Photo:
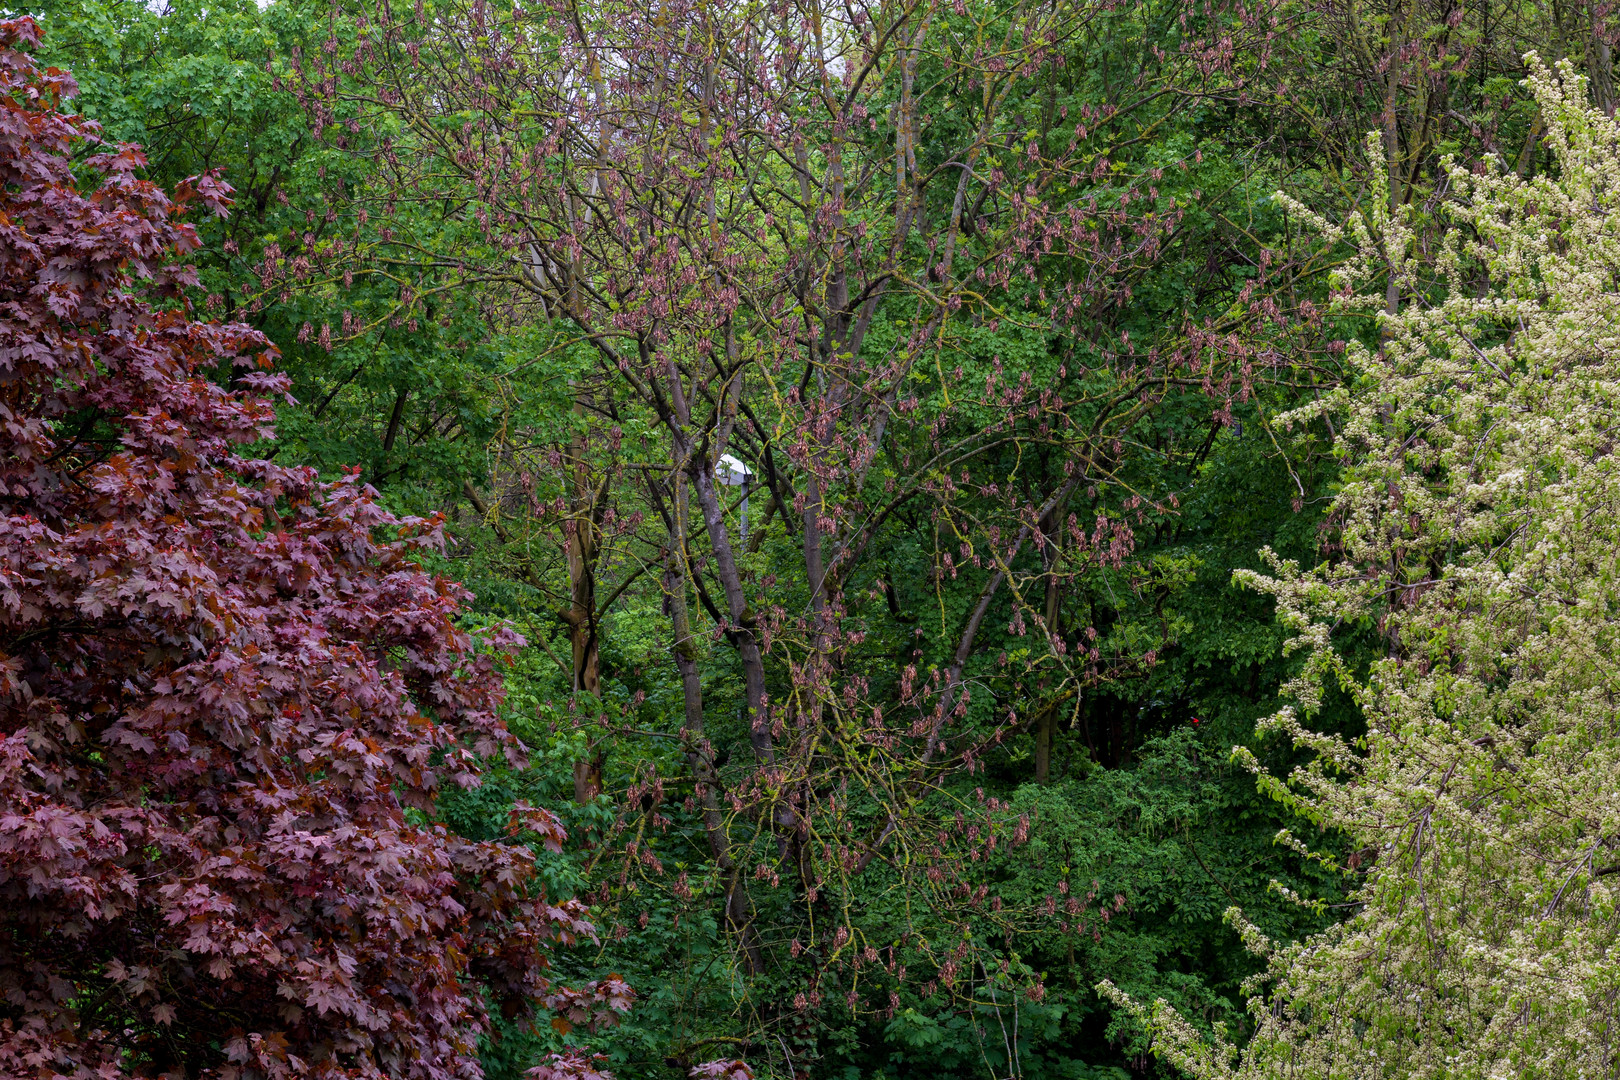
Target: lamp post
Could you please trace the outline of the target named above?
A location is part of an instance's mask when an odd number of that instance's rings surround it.
[[[740,510],[740,540],[742,545],[746,547],[748,532],[748,497],[750,482],[753,472],[744,462],[729,454],[723,454],[716,463],[715,475],[718,483],[726,487],[740,486],[742,490],[742,498]]]

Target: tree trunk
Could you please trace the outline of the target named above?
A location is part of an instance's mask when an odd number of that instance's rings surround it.
[[[586,443],[582,433],[569,446],[572,513],[566,545],[570,590],[570,607],[561,615],[570,627],[572,663],[572,692],[577,703],[583,694],[593,711],[599,708],[601,697],[599,647],[595,605],[595,574],[599,543],[598,529],[602,497],[592,482],[585,459]],[[581,804],[591,802],[603,789],[603,768],[605,761],[605,744],[593,740],[588,744],[586,756],[574,764],[574,800]],[[583,414],[583,404],[576,401],[575,414]]]
[[[1594,105],[1606,115],[1614,117],[1616,109],[1611,33],[1599,11],[1598,5],[1594,2],[1591,6],[1591,31],[1590,48],[1587,67]]]
[[[1047,648],[1054,648],[1060,635],[1058,619],[1060,609],[1061,591],[1056,573],[1060,557],[1060,550],[1055,539],[1064,510],[1064,503],[1060,501],[1053,504],[1048,514],[1042,518],[1043,544],[1042,552],[1045,574],[1045,601],[1042,613],[1042,630],[1047,636]],[[1049,783],[1051,755],[1058,703],[1054,700],[1043,705],[1037,724],[1035,753],[1034,778],[1038,785],[1044,786]]]
[[[663,582],[666,610],[672,625],[672,652],[683,687],[684,719],[681,732],[691,773],[702,810],[704,828],[716,866],[725,877],[724,923],[736,937],[746,973],[755,974],[764,971],[764,962],[745,879],[733,857],[719,801],[720,781],[712,747],[705,733],[698,646],[690,622],[686,594],[687,586],[686,543],[689,514],[689,492],[685,477],[676,474],[671,510],[675,527],[664,560]]]
[[[1396,218],[1403,200],[1398,111],[1399,95],[1402,66],[1401,57],[1403,46],[1402,34],[1392,34],[1386,79],[1384,111],[1382,118],[1385,165],[1388,183],[1388,213],[1392,221]],[[1390,266],[1386,292],[1386,310],[1391,316],[1399,312],[1400,292],[1394,264],[1397,252],[1389,251]],[[1398,12],[1391,10],[1391,25],[1395,26]]]
[[[706,523],[717,575],[727,602],[730,637],[736,647],[744,669],[746,710],[751,744],[760,763],[769,765],[774,759],[772,726],[763,711],[764,685],[763,663],[754,627],[754,616],[748,605],[718,496],[715,489],[711,463],[705,458],[694,462],[691,478]]]
[[[1049,783],[1051,754],[1056,713],[1056,707],[1049,707],[1042,710],[1037,729],[1035,753],[1035,782],[1043,787]]]

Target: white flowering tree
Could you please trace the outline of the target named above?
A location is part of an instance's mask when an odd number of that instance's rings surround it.
[[[1272,596],[1308,662],[1271,727],[1314,752],[1310,762],[1285,778],[1267,774],[1246,750],[1237,751],[1270,790],[1315,824],[1346,837],[1357,913],[1327,934],[1274,946],[1233,910],[1228,917],[1268,967],[1250,986],[1254,1031],[1240,1050],[1220,1031],[1209,1041],[1161,1002],[1144,1007],[1105,983],[1101,989],[1153,1028],[1159,1053],[1202,1077],[1401,1078],[1598,1077],[1620,1070],[1620,125],[1586,104],[1584,81],[1566,64],[1555,75],[1531,56],[1532,87],[1559,163],[1556,174],[1525,180],[1495,163],[1481,176],[1451,165],[1443,246],[1427,253],[1408,220],[1375,210],[1339,229],[1295,206],[1327,243],[1350,242],[1359,254],[1339,288],[1337,308],[1378,320],[1379,347],[1349,346],[1357,383],[1316,408],[1334,419],[1345,472],[1336,507],[1341,554],[1312,571],[1272,558],[1273,574],[1247,580]],[[1334,681],[1358,698],[1368,734],[1355,742],[1311,729],[1311,717]],[[1376,626],[1384,655],[1361,675],[1335,649],[1335,628]]]

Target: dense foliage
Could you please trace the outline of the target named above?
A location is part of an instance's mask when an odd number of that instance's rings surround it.
[[[1620,128],[1585,101],[1585,81],[1566,63],[1557,77],[1538,64],[1529,78],[1559,164],[1557,175],[1523,179],[1494,161],[1478,176],[1452,164],[1442,244],[1426,259],[1404,218],[1374,213],[1347,223],[1360,255],[1346,269],[1339,306],[1375,316],[1385,338],[1381,349],[1351,348],[1357,380],[1310,409],[1337,412],[1346,467],[1336,501],[1344,558],[1310,571],[1274,560],[1275,575],[1250,579],[1274,597],[1310,660],[1291,692],[1299,700],[1268,722],[1316,752],[1306,768],[1265,782],[1313,821],[1342,831],[1356,848],[1357,914],[1324,934],[1273,952],[1253,1006],[1260,1028],[1239,1063],[1233,1047],[1212,1050],[1166,1013],[1160,1022],[1198,1076],[1272,1076],[1289,1069],[1319,1076],[1597,1076],[1613,1068],[1620,1007],[1614,962],[1615,726],[1612,702],[1616,525],[1613,501]],[[1353,686],[1369,728],[1360,744],[1304,726],[1328,681]],[[1335,650],[1334,628],[1375,621],[1385,652],[1363,676]],[[1400,311],[1368,283],[1387,265],[1396,267]],[[1333,242],[1342,232],[1317,218],[1315,230]],[[1250,929],[1250,947],[1272,953],[1273,946]]]
[[[435,540],[435,524],[389,516],[352,477],[322,484],[311,469],[242,456],[238,448],[270,436],[270,396],[286,392],[265,338],[243,325],[196,322],[179,297],[196,276],[174,260],[196,248],[196,232],[175,218],[198,203],[223,213],[229,188],[206,174],[168,195],[136,174],[145,162],[130,148],[83,158],[88,182],[74,176],[69,156],[94,130],[55,110],[74,85],[15,50],[38,44],[32,21],[0,22],[4,112],[0,122],[0,363],[4,363],[0,615],[7,649],[0,692],[0,981],[7,1001],[0,1065],[8,1075],[453,1076],[474,1073],[477,1035],[488,1027],[486,995],[511,1014],[578,1000],[621,1012],[629,991],[607,982],[580,996],[552,988],[545,972],[548,951],[592,930],[577,902],[546,900],[527,846],[463,839],[424,817],[443,788],[475,788],[490,756],[521,763],[521,749],[500,723],[496,650],[521,646],[512,635],[477,642],[456,625],[461,588],[422,569],[414,553]],[[558,846],[565,834],[545,810],[513,807],[510,828]]]
[[[1400,652],[1377,603],[1333,632],[1335,670],[1299,743],[1256,727],[1324,656],[1290,647],[1305,594],[1233,584],[1277,573],[1263,557],[1365,571],[1350,504],[1364,446],[1345,456],[1345,416],[1379,408],[1366,376],[1404,339],[1367,304],[1417,320],[1448,293],[1435,263],[1476,175],[1559,181],[1562,114],[1524,88],[1527,49],[1575,60],[1599,131],[1614,108],[1610,27],[1603,5],[1039,0],[552,0],[529,7],[478,0],[44,1],[41,59],[74,70],[80,109],[106,138],[55,149],[81,191],[114,177],[145,192],[236,189],[231,214],[198,220],[161,292],[132,266],[120,300],[221,346],[181,381],[252,413],[212,468],[241,500],[233,531],[210,525],[207,491],[104,504],[184,541],[227,591],[278,543],[336,553],[283,598],[393,704],[346,721],[332,713],[322,666],[298,661],[277,693],[337,725],[424,716],[422,777],[371,772],[372,797],[399,800],[388,834],[509,861],[515,875],[477,931],[531,965],[513,990],[463,943],[400,969],[455,979],[458,1053],[432,1065],[495,1076],[990,1076],[1103,1078],[1169,1073],[1155,1053],[1203,1046],[1217,1028],[1254,1057],[1314,1038],[1320,1009],[1286,1030],[1246,1006],[1269,967],[1248,945],[1321,939],[1368,898],[1374,857],[1316,755],[1382,729],[1362,687]],[[109,1056],[133,1075],[202,1070],[248,1019],[196,1016],[186,1036],[148,1017]],[[89,470],[148,451],[119,415],[64,406],[38,437],[78,439],[53,468]],[[115,1032],[105,957],[68,952],[78,964],[52,1014]],[[164,618],[179,643],[104,672],[136,697],[200,650],[239,648]],[[599,942],[555,951],[502,926],[545,903],[598,927]],[[164,806],[171,771],[133,771],[122,797]],[[1115,1000],[1164,1001],[1160,1032],[1096,990],[1107,979]],[[40,664],[72,665],[61,635],[22,639]],[[1397,561],[1442,567],[1452,548],[1401,543]],[[274,372],[228,370],[235,354],[273,356]],[[1321,777],[1308,798],[1262,777]],[[1357,1039],[1376,1015],[1345,1011],[1339,1031]],[[347,774],[314,762],[299,775],[318,787]],[[478,875],[450,870],[445,896],[477,889]],[[1334,290],[1347,265],[1365,298],[1346,303]],[[1466,259],[1470,298],[1496,281]],[[282,738],[274,722],[249,721],[249,739]],[[598,989],[562,999],[543,980]],[[239,671],[278,663],[263,644]],[[1369,239],[1327,227],[1364,219]]]

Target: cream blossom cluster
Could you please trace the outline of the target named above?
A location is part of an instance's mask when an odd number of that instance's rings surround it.
[[[1481,175],[1448,163],[1447,222],[1439,248],[1424,243],[1409,214],[1374,208],[1337,228],[1279,194],[1329,244],[1349,244],[1356,254],[1337,286],[1336,310],[1377,320],[1377,346],[1348,345],[1356,380],[1335,395],[1289,417],[1296,424],[1331,418],[1344,468],[1335,507],[1342,553],[1312,570],[1267,554],[1271,572],[1244,580],[1272,597],[1306,663],[1269,727],[1314,753],[1290,776],[1270,775],[1246,748],[1235,751],[1268,790],[1314,826],[1346,837],[1356,914],[1327,933],[1275,945],[1233,910],[1228,918],[1267,966],[1248,986],[1253,1027],[1246,1040],[1205,1036],[1161,1002],[1145,1007],[1106,983],[1100,990],[1153,1029],[1158,1052],[1197,1078],[1488,1078],[1613,1076],[1620,1067],[1620,124],[1587,105],[1585,82],[1566,61],[1554,73],[1531,55],[1529,79],[1558,169],[1527,180],[1491,161]],[[1368,734],[1354,742],[1310,726],[1327,688],[1336,683],[1356,697]],[[1335,646],[1354,626],[1376,631],[1383,655],[1362,673]],[[1307,834],[1278,839],[1309,853]]]

